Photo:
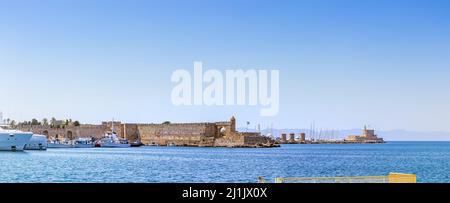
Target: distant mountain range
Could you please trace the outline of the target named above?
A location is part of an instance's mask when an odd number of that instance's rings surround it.
[[[450,132],[422,132],[402,130],[392,130],[390,131],[376,131],[377,135],[383,138],[387,141],[450,141]],[[316,138],[319,137],[331,139],[342,139],[349,135],[360,135],[362,130],[363,129],[348,129],[350,130],[328,131],[322,131],[322,133],[316,131],[315,136]],[[273,137],[279,137],[283,133],[289,134],[290,133],[296,133],[296,137],[300,133],[305,132],[307,139],[311,137],[310,129],[265,129],[261,130],[262,134],[267,135],[273,133]],[[244,128],[237,129],[242,132],[246,132],[247,130]],[[248,129],[248,131],[256,131],[254,129]]]

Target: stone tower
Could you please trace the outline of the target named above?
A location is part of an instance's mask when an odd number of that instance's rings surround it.
[[[301,143],[305,143],[306,141],[306,134],[305,133],[301,133],[300,136],[300,141]]]
[[[287,141],[287,134],[283,133],[281,135],[281,141],[282,143],[286,143]]]
[[[236,131],[236,120],[234,116],[232,116],[230,120],[230,131],[233,133],[237,132]]]

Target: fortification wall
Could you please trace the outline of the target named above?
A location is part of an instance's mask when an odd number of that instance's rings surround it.
[[[127,139],[132,142],[139,141],[140,141],[140,135],[138,127],[138,124],[123,124],[121,127],[121,131],[124,133],[119,134],[122,138]]]
[[[236,131],[236,122],[233,116],[230,121],[211,123],[184,123],[162,124],[123,124],[120,122],[114,122],[114,130],[120,137],[125,138],[133,142],[140,141],[145,145],[159,145],[164,146],[168,145],[185,146],[220,147],[255,147],[273,144],[274,140],[263,136],[259,133],[244,133]],[[53,128],[50,126],[34,126],[30,125],[24,126],[19,126],[18,129],[24,131],[30,131],[36,134],[42,134],[51,139],[74,139],[82,137],[88,137],[101,138],[107,132],[111,131],[113,124],[112,122],[104,122],[100,125],[67,126],[64,128]]]
[[[184,124],[141,124],[137,125],[137,127],[142,143],[148,145],[169,145],[190,146],[203,145],[207,143],[216,136],[216,126],[211,123],[186,123]]]
[[[27,125],[26,125],[24,126],[18,126],[17,129],[22,131],[33,132],[34,134],[38,134],[45,135],[49,138],[68,139],[74,139],[82,137],[90,138],[89,137],[99,138],[103,136],[106,130],[105,126],[101,125],[90,125],[72,126],[68,126],[64,128],[53,128],[50,126]]]
[[[217,139],[216,138],[214,146],[219,147],[265,147],[272,146],[276,143],[275,142],[274,140],[268,137],[261,136],[261,134],[259,133],[253,132],[245,133],[239,132],[237,132],[232,135],[225,136]]]
[[[233,135],[229,136],[226,136],[219,138],[215,140],[214,145],[216,147],[240,147],[245,145],[244,138],[239,136]]]

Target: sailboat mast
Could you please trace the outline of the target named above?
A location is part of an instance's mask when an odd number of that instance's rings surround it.
[[[112,120],[112,134],[114,134],[114,117]]]

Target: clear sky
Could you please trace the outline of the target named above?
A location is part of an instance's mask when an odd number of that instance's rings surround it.
[[[263,128],[272,124],[277,128],[305,128],[315,121],[317,127],[341,129],[358,128],[368,124],[380,130],[403,129],[421,131],[450,131],[450,1],[446,0],[316,0],[300,1],[220,0],[159,1],[69,0],[0,0],[0,109],[8,116],[20,121],[46,117],[71,118],[84,122],[95,123],[113,118],[127,122],[188,122],[226,120],[233,115],[237,116],[239,126],[244,127],[247,120],[254,126],[260,122]],[[172,104],[170,96],[174,84],[169,80],[173,70],[181,68],[193,71],[193,61],[202,61],[205,69],[255,68],[280,70],[280,113],[274,117],[259,117],[259,107],[177,107]]]

